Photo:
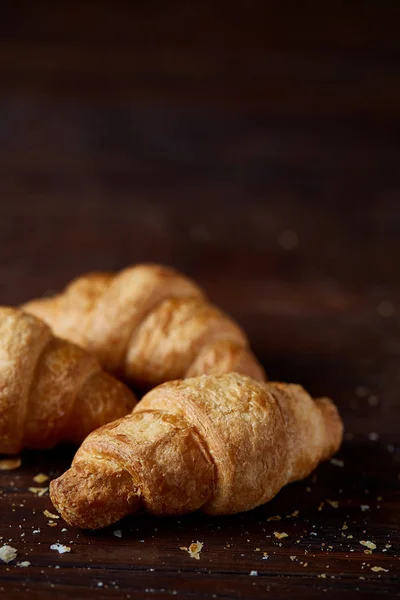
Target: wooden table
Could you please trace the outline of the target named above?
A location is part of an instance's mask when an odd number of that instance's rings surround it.
[[[335,3],[334,11],[319,3],[292,3],[269,7],[264,3],[149,3],[136,11],[121,3],[41,2],[32,4],[12,3],[2,10],[0,68],[0,302],[13,304],[58,288],[78,273],[96,269],[115,269],[144,259],[172,264],[198,279],[213,300],[241,322],[272,379],[301,382],[312,394],[327,394],[336,400],[346,425],[345,443],[334,461],[321,465],[308,480],[287,487],[271,503],[252,512],[228,518],[212,518],[197,514],[178,519],[132,518],[96,535],[75,531],[58,520],[52,528],[42,510],[52,510],[50,499],[28,491],[39,471],[54,477],[69,465],[74,450],[66,448],[47,453],[24,452],[20,470],[0,473],[0,537],[18,550],[17,561],[0,566],[0,598],[7,600],[64,598],[185,599],[394,598],[399,593],[400,361],[400,222],[399,147],[400,103],[398,13],[397,3]],[[205,543],[198,562],[180,548],[198,540]],[[49,547],[58,541],[71,547],[71,553],[60,555]],[[361,540],[377,544],[371,554]],[[278,540],[273,532],[289,534]]]

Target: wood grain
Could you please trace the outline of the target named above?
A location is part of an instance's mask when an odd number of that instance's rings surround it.
[[[310,479],[287,487],[271,503],[250,513],[227,518],[212,518],[199,514],[177,519],[156,520],[146,516],[128,519],[107,531],[94,534],[63,529],[62,521],[52,528],[41,511],[52,508],[49,498],[28,492],[38,471],[54,477],[69,465],[74,449],[62,448],[50,453],[24,453],[20,470],[0,472],[0,537],[19,551],[16,562],[0,565],[0,597],[6,600],[63,598],[190,599],[395,598],[399,591],[400,357],[400,145],[399,8],[396,2],[336,2],[331,8],[316,2],[271,4],[257,1],[226,3],[149,2],[135,8],[124,2],[41,2],[15,2],[2,9],[0,24],[0,303],[13,304],[60,288],[78,273],[98,269],[117,269],[143,259],[171,264],[199,280],[213,300],[241,322],[271,379],[301,382],[312,394],[329,394],[337,403],[345,421],[346,439],[336,464],[322,464]],[[199,562],[179,548],[198,540],[205,543]],[[58,541],[71,547],[71,552],[61,556],[49,547]],[[372,541],[378,547],[369,555],[360,540]],[[287,538],[277,540],[273,531],[289,533]],[[15,563],[26,560],[32,564],[23,569]],[[387,570],[374,573],[373,565]]]

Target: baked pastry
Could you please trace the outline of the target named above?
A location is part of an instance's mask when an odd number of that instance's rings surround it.
[[[221,374],[232,371],[243,373],[261,381],[265,379],[264,371],[249,348],[246,335],[234,321],[217,308],[209,303],[204,294],[194,282],[170,268],[149,264],[140,264],[115,274],[99,273],[85,275],[72,282],[63,293],[54,297],[31,301],[23,306],[24,310],[45,320],[58,336],[72,341],[85,348],[97,357],[106,370],[143,389],[148,389],[166,381],[203,374]]]
[[[99,362],[85,351],[72,343],[54,337],[49,327],[43,321],[16,308],[0,307],[0,453],[11,454],[20,452],[23,447],[38,448],[49,448],[63,441],[78,444],[94,429],[130,412],[137,402],[128,388],[101,369]]]
[[[230,514],[249,510],[270,500],[289,482],[306,477],[319,463],[337,451],[342,440],[343,426],[335,405],[327,397],[313,400],[301,386],[279,383],[260,383],[246,376],[232,373],[220,376],[203,376],[165,383],[149,392],[135,408],[132,414],[102,427],[88,436],[79,449],[69,470],[50,484],[50,494],[54,505],[68,523],[77,527],[95,529],[110,525],[126,515],[143,508],[155,515],[178,515],[199,509],[211,514]]]

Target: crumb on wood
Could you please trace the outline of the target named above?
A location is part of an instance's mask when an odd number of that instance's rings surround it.
[[[49,476],[43,473],[38,473],[33,479],[34,482],[40,484],[44,483],[49,480]]]
[[[273,521],[277,521],[281,520],[281,516],[277,515],[269,517],[267,519],[268,522]]]
[[[326,502],[335,509],[337,509],[339,506],[339,502],[334,500],[326,499]]]
[[[0,558],[3,562],[8,563],[12,561],[16,558],[17,554],[17,550],[9,545],[5,545],[0,548]]]
[[[377,566],[373,566],[372,568],[371,566],[371,571],[376,572],[389,572],[389,569],[386,569],[382,567]]]
[[[50,546],[50,549],[53,550],[57,551],[60,554],[68,553],[71,552],[71,548],[68,546],[63,545],[59,543],[55,543]]]
[[[46,493],[47,493],[49,488],[47,487],[39,488],[41,487],[29,487],[28,490],[29,491],[34,494],[40,497],[41,497]]]
[[[331,464],[333,465],[341,468],[344,467],[344,461],[336,458],[331,458],[330,461]]]
[[[288,537],[288,534],[284,532],[282,532],[274,531],[274,536],[278,539],[282,539]]]
[[[192,542],[188,548],[184,546],[180,547],[180,549],[188,552],[190,557],[196,559],[196,560],[200,560],[200,554],[203,548],[204,544],[205,543],[201,542],[197,541],[198,542]]]
[[[375,550],[376,548],[376,544],[371,541],[365,540],[360,540],[360,542],[359,543],[364,546],[371,550]]]
[[[58,519],[61,517],[57,514],[50,513],[47,509],[43,511],[43,515],[50,519]]]
[[[23,568],[26,568],[30,566],[32,564],[28,561],[23,561],[16,563],[16,566]]]

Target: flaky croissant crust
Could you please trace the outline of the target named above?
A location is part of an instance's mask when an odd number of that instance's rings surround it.
[[[21,451],[22,447],[39,448],[49,448],[63,441],[79,444],[91,431],[108,422],[125,415],[131,411],[136,401],[129,389],[104,371],[96,359],[74,344],[55,337],[48,326],[41,320],[18,309],[0,306],[0,453],[14,454]]]
[[[80,447],[69,470],[51,484],[51,497],[55,506],[71,525],[94,529],[106,526],[142,507],[156,515],[176,515],[200,509],[211,514],[230,514],[251,509],[270,500],[286,483],[306,477],[320,462],[333,454],[341,443],[343,427],[335,405],[327,398],[313,400],[301,386],[278,383],[260,383],[249,377],[233,373],[221,376],[204,376],[166,383],[150,391],[136,407],[131,415],[104,426],[90,435]]]
[[[147,389],[168,380],[199,375],[204,373],[217,375],[232,371],[243,373],[261,381],[265,379],[264,371],[249,348],[246,335],[234,321],[209,302],[199,287],[190,279],[170,268],[151,264],[139,264],[114,275],[107,273],[95,273],[82,276],[71,283],[62,294],[51,298],[35,300],[24,305],[24,310],[41,318],[49,324],[57,335],[79,344],[95,355],[109,372],[121,376],[136,386]]]

